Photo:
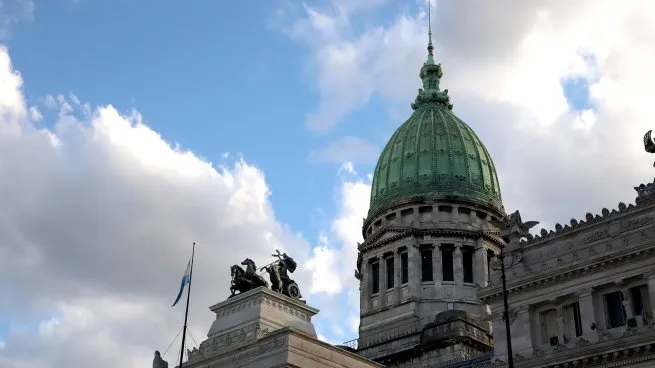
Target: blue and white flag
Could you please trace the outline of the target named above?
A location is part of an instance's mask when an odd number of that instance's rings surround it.
[[[190,283],[191,271],[191,261],[190,259],[187,266],[183,277],[181,283],[180,289],[178,294],[173,305],[172,304],[173,307],[178,303],[181,298],[185,286]]]

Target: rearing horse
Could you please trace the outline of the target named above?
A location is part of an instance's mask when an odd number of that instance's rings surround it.
[[[254,261],[248,258],[246,258],[241,264],[247,267],[246,268],[244,278],[248,279],[252,284],[252,289],[262,286],[268,286],[268,284],[264,278],[261,275],[257,274],[257,269],[256,265]]]
[[[244,292],[244,270],[240,266],[236,265],[231,265],[231,275],[232,279],[230,289],[231,295],[230,297],[234,296],[236,291]]]

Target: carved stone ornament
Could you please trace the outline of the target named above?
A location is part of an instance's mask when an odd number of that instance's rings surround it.
[[[249,326],[214,337],[211,339],[206,341],[206,346],[201,345],[201,350],[203,346],[206,353],[214,353],[228,348],[234,345],[249,343],[261,338],[270,332],[267,328],[262,330],[258,324],[254,324]]]
[[[263,354],[280,348],[284,346],[285,342],[284,338],[277,338],[277,339],[267,342],[255,348],[246,351],[240,354],[235,355],[232,360],[235,365],[242,362],[249,360]]]
[[[587,340],[581,337],[580,337],[577,342],[577,345],[583,347],[583,346],[587,346],[591,344],[590,341]]]
[[[621,224],[617,221],[613,221],[609,226],[607,230],[607,232],[610,236],[614,236],[620,233],[621,231]]]
[[[585,243],[591,243],[602,239],[606,237],[607,236],[607,232],[604,228],[603,230],[600,230],[593,233],[585,239]]]
[[[538,358],[542,357],[546,354],[545,353],[544,351],[539,349],[535,349],[532,354],[534,356],[532,357]]]

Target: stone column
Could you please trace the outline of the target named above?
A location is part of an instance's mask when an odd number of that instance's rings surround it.
[[[454,281],[457,286],[463,286],[463,275],[462,252],[462,243],[458,241],[455,245],[453,261],[454,267]]]
[[[651,309],[650,314],[651,318],[655,318],[655,272],[654,272],[647,275],[646,276],[648,288],[648,293]]]
[[[503,307],[502,301],[497,304],[491,305],[491,316],[492,328],[494,344],[494,360],[498,359],[502,361],[507,362],[507,340],[506,327],[503,318]]]
[[[362,262],[361,272],[360,289],[360,308],[362,313],[370,312],[370,301],[372,292],[371,287],[372,280],[371,277],[371,266],[368,259],[364,258]]]
[[[629,289],[625,287],[621,287],[621,292],[623,296],[623,300],[622,304],[625,311],[626,323],[626,328],[628,319],[630,319],[634,317],[633,313],[632,302],[631,294]]]
[[[401,264],[400,253],[397,251],[395,251],[394,254],[394,301],[399,303],[402,299],[401,284]]]
[[[564,344],[564,333],[565,327],[564,328],[563,308],[559,305],[556,309],[556,316],[558,331],[558,335],[557,333],[559,344]]]
[[[593,296],[591,288],[581,290],[577,293],[582,327],[583,338],[588,341],[594,343],[598,341],[598,331],[597,333],[598,323],[595,317],[595,311],[593,301]],[[592,331],[592,325],[597,327]]]
[[[420,283],[421,277],[420,273],[421,267],[421,263],[418,239],[415,236],[413,244],[408,245],[408,281],[409,297],[415,299],[420,297]]]
[[[435,286],[439,289],[443,280],[443,268],[442,257],[441,246],[435,246],[433,250],[433,278],[435,282]]]
[[[529,308],[526,304],[518,307],[514,310],[515,316],[510,316],[512,338],[513,352],[527,358],[531,357],[533,352],[532,338]],[[516,320],[512,321],[513,317]]]
[[[475,248],[474,258],[473,262],[474,282],[481,287],[486,287],[488,282],[487,265],[487,256],[486,251],[481,237],[476,241]]]
[[[386,275],[387,277],[386,261],[386,257],[384,256],[380,258],[379,269],[380,269],[379,276],[379,305],[381,308],[385,307],[387,303],[386,293],[387,289],[387,282]]]

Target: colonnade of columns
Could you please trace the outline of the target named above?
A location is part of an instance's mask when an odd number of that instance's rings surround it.
[[[487,259],[487,251],[481,238],[472,243],[465,243],[461,241],[439,242],[429,242],[415,238],[406,244],[373,257],[365,257],[365,266],[361,283],[361,307],[363,311],[385,306],[387,298],[383,296],[396,294],[393,300],[399,301],[404,297],[419,297],[421,293],[421,284],[429,283],[440,284],[448,284],[458,286],[472,286],[476,284],[482,287],[486,286],[488,282]],[[444,280],[442,250],[446,247],[452,247],[452,256],[453,280]],[[464,270],[463,255],[465,247],[472,252],[472,283],[464,283]],[[432,276],[426,282],[422,281],[422,253],[424,252],[431,252]],[[402,275],[403,271],[402,257],[407,257],[407,282],[403,283]],[[373,267],[374,262],[378,264],[377,293],[373,293],[373,283],[376,282]],[[374,307],[369,302],[370,298],[380,294],[379,304]],[[391,287],[388,286],[387,272],[393,272],[393,282]],[[388,259],[393,259],[393,269],[388,269]],[[401,289],[406,289],[401,296]]]

